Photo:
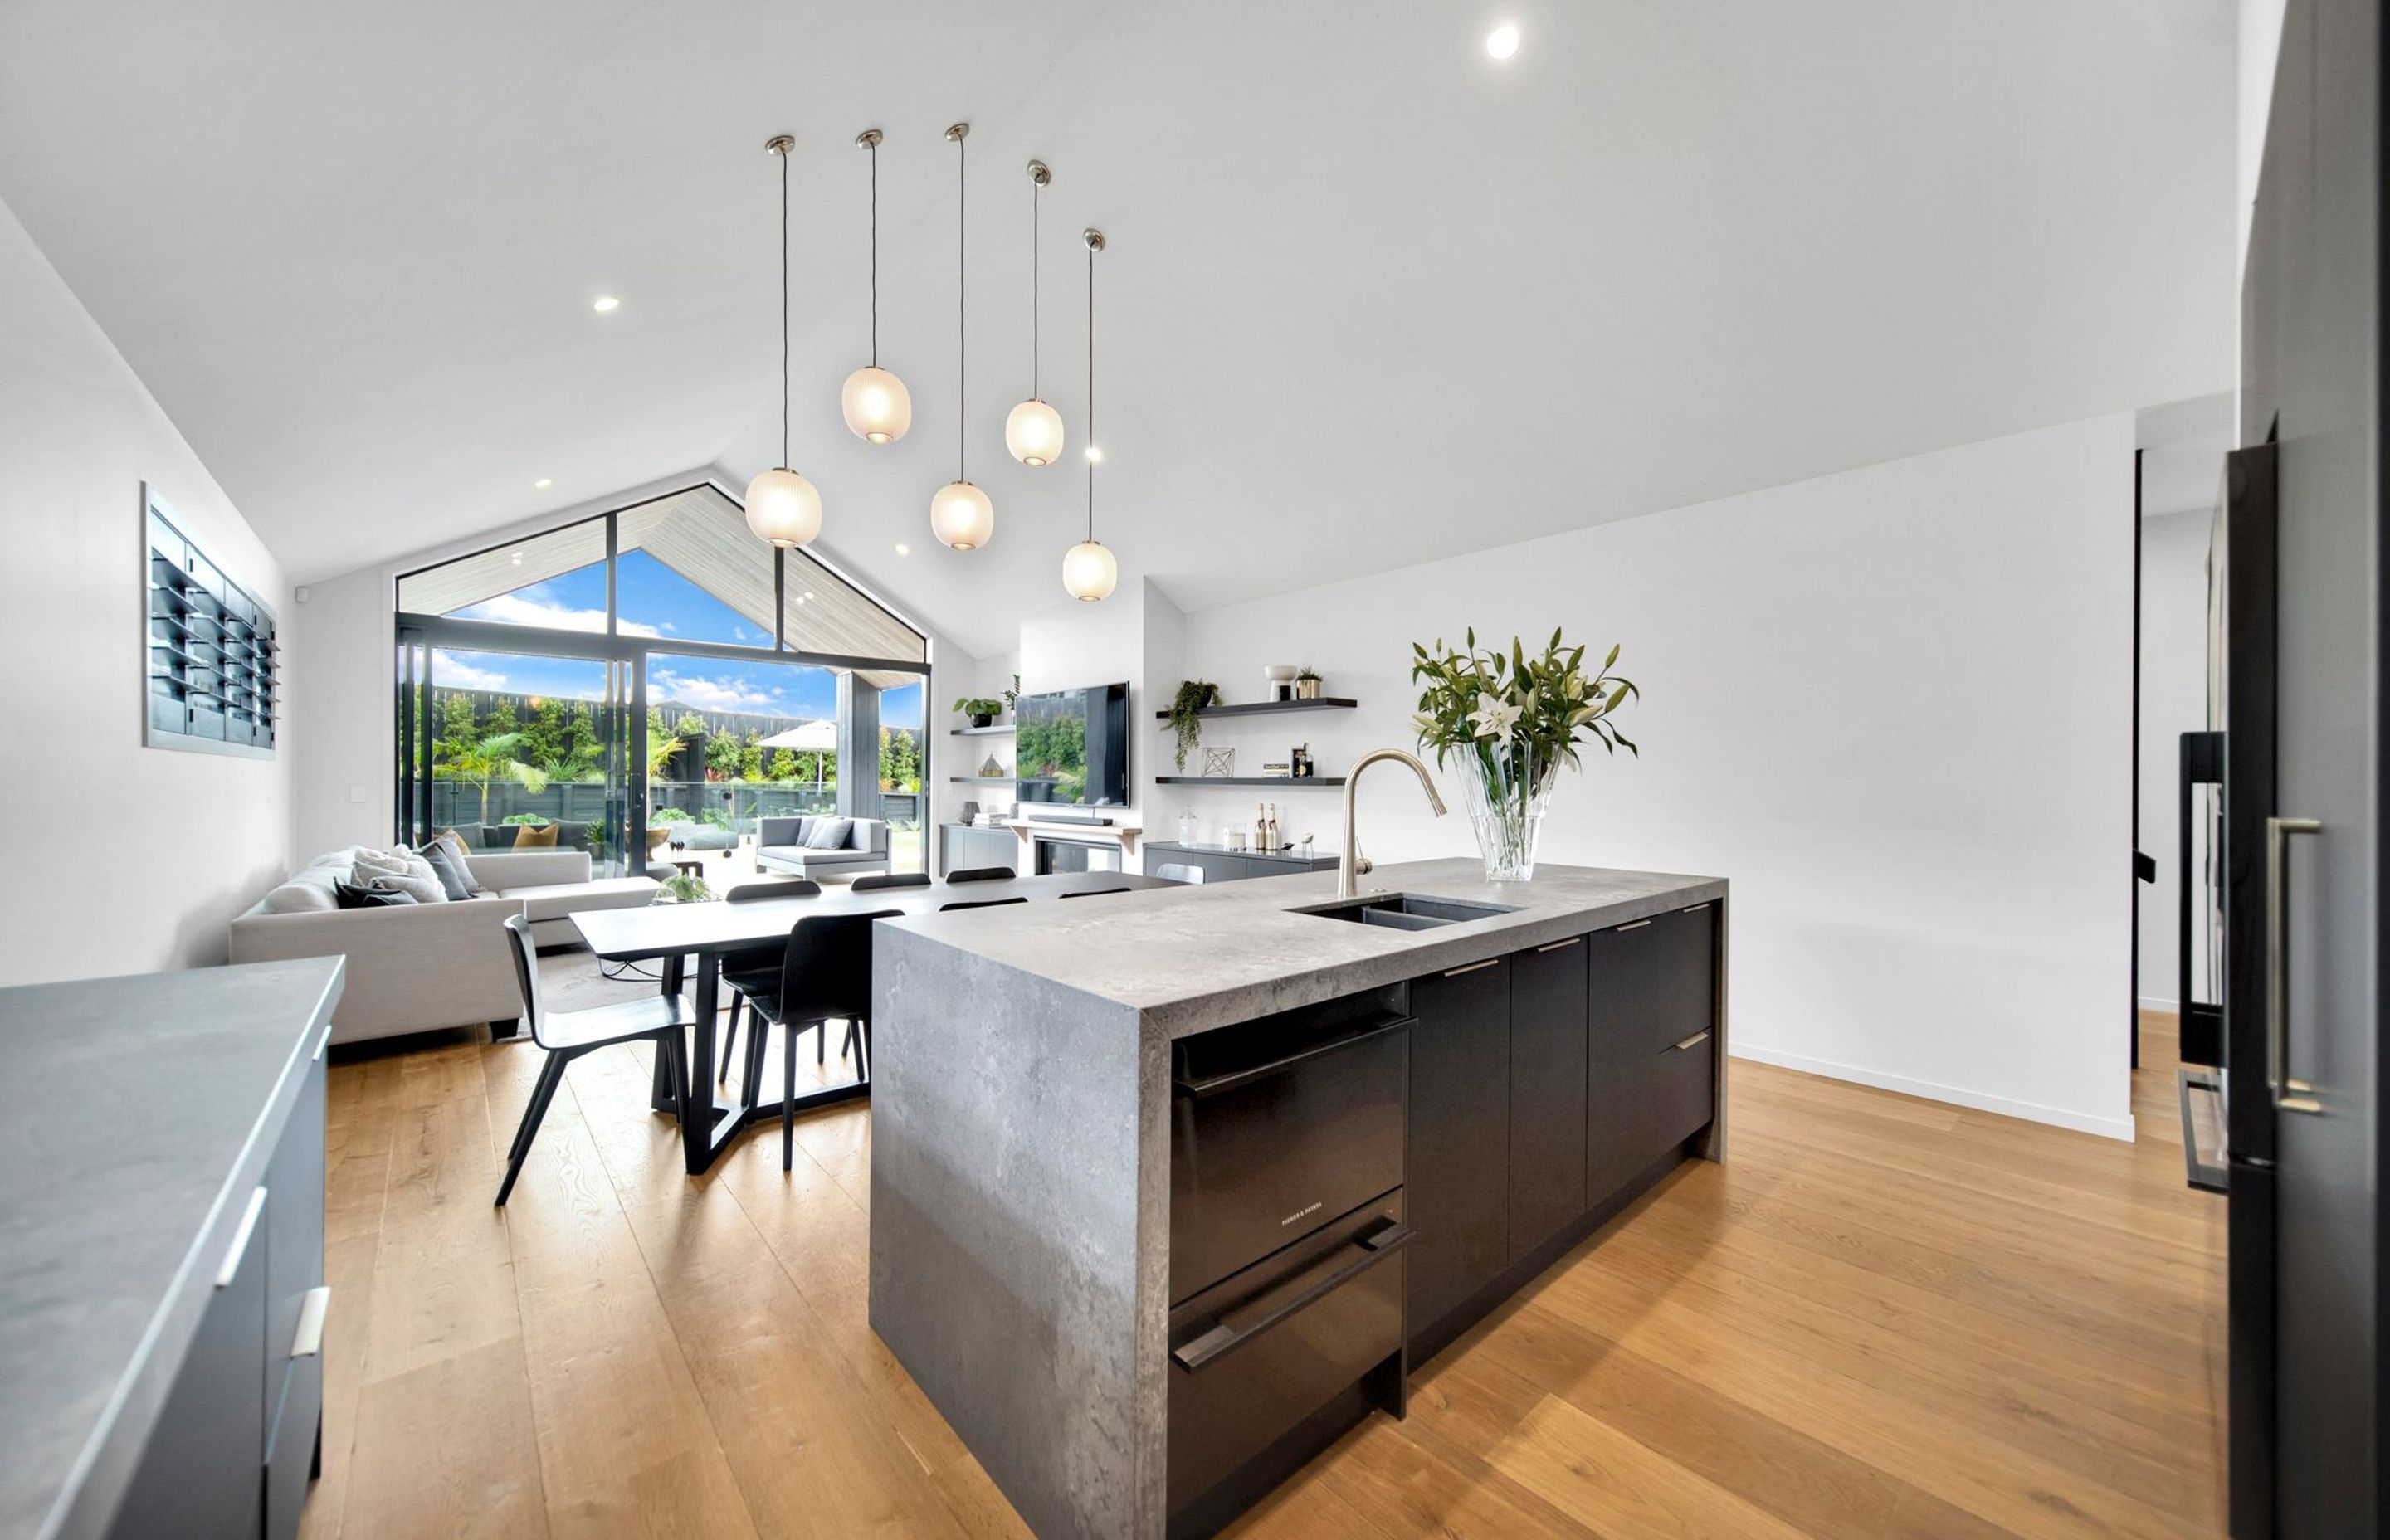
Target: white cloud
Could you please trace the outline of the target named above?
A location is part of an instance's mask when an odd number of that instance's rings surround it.
[[[607,627],[604,609],[572,609],[541,597],[539,584],[524,590],[499,596],[457,611],[457,618],[582,632],[603,633]],[[656,626],[624,620],[618,624],[622,634],[652,637],[662,635]]]
[[[727,712],[759,712],[772,705],[772,696],[735,678],[689,677],[659,669],[650,674],[651,691],[697,709]]]
[[[504,674],[466,661],[453,653],[436,649],[433,672],[434,680],[440,687],[496,691],[508,689],[508,680]]]

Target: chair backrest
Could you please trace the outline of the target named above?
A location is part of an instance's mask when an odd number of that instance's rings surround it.
[[[818,882],[809,879],[762,879],[730,889],[724,895],[724,901],[730,904],[819,896],[823,889]]]
[[[867,1017],[871,989],[871,926],[878,918],[901,917],[903,911],[892,909],[867,913],[808,917],[791,929],[783,957],[779,995],[783,1020],[797,1022]]]
[[[987,866],[949,872],[944,879],[950,884],[1013,879],[1017,874],[1011,866]]]
[[[925,873],[903,873],[899,874],[877,874],[856,877],[852,883],[852,892],[866,892],[893,889],[929,887],[932,879]]]
[[[1062,899],[1071,899],[1091,896],[1099,896],[1127,892],[1132,891],[1128,886],[1118,886],[1102,888],[1066,891],[1058,895]]]
[[[1159,864],[1155,869],[1154,875],[1168,880],[1188,883],[1201,883],[1204,879],[1204,867],[1189,864],[1165,862]]]
[[[1025,896],[1016,896],[994,899],[950,901],[940,905],[940,912],[946,912],[1025,904],[1029,901]]]
[[[508,916],[504,922],[530,1029],[534,1041],[546,1047],[543,1034],[545,1016],[539,989],[536,947],[528,920],[520,914]]]

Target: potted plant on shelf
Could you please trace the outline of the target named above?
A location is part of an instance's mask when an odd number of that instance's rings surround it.
[[[1628,697],[1640,698],[1634,683],[1608,672],[1620,655],[1617,645],[1591,675],[1583,667],[1584,647],[1564,649],[1557,628],[1541,657],[1529,657],[1515,637],[1509,653],[1477,651],[1472,628],[1465,637],[1466,652],[1449,649],[1440,638],[1433,650],[1414,644],[1413,679],[1423,686],[1415,722],[1421,749],[1432,750],[1440,767],[1458,765],[1488,881],[1531,880],[1542,821],[1559,766],[1578,764],[1577,743],[1590,738],[1610,752],[1622,746],[1639,757],[1639,749],[1617,730],[1610,716]]]
[[[1301,666],[1294,679],[1295,699],[1318,699],[1323,692],[1324,681],[1321,675],[1308,663]]]
[[[967,698],[957,699],[952,710],[969,717],[972,728],[985,728],[992,725],[995,717],[1003,708],[1002,701],[990,698]]]
[[[1020,692],[1021,680],[1018,673],[1011,674],[1011,684],[1002,694],[1006,710],[1017,710],[1017,701]]]
[[[1199,741],[1201,729],[1199,713],[1207,707],[1219,703],[1218,687],[1210,681],[1181,681],[1168,712],[1168,719],[1176,736],[1176,764],[1178,771],[1184,773],[1188,755]]]

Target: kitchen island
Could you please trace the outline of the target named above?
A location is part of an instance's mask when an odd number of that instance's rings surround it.
[[[1548,865],[1532,883],[1490,886],[1473,859],[1380,867],[1358,900],[1338,901],[1330,872],[884,922],[876,928],[870,1322],[1038,1535],[1190,1535],[1215,1528],[1374,1405],[1400,1415],[1406,1376],[1684,1158],[1724,1156],[1725,879]]]

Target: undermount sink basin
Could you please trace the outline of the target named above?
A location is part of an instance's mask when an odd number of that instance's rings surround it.
[[[1378,893],[1294,912],[1373,926],[1409,930],[1423,930],[1487,918],[1515,911],[1512,906],[1480,904],[1412,893]]]

